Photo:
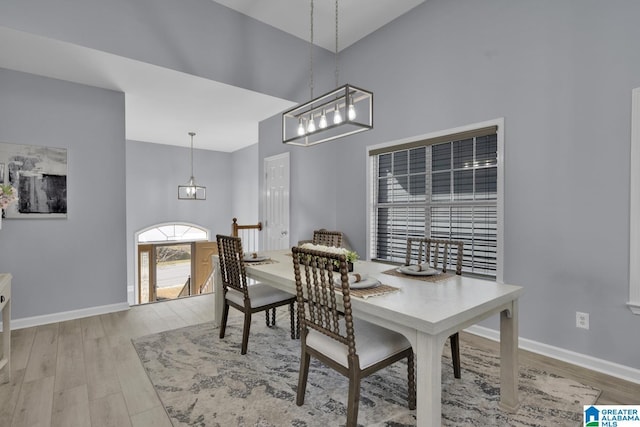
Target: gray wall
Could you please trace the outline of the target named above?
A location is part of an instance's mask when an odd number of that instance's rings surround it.
[[[353,169],[350,164],[346,170],[339,170],[339,164],[343,161],[342,140],[330,143],[322,144],[307,148],[297,147],[282,144],[281,115],[260,123],[259,132],[260,136],[259,151],[260,160],[288,151],[290,155],[290,244],[294,244],[301,240],[311,239],[313,235],[313,230],[323,228],[331,230],[336,229],[337,221],[336,190],[341,191],[340,180],[353,180],[356,174],[355,181],[361,182],[358,168]],[[358,230],[342,229],[351,243],[351,235],[358,235]],[[357,197],[359,193],[364,194],[364,187],[357,189],[353,196]],[[364,211],[359,211],[356,216],[364,222]],[[261,177],[265,175],[262,160],[259,165]],[[358,160],[349,154],[346,159],[351,159],[352,163]],[[364,254],[363,250],[359,253]]]
[[[11,28],[108,52],[281,97],[306,78],[307,65],[298,61],[298,56],[307,54],[307,43],[209,0],[185,0],[179,4],[165,0],[117,0],[107,3],[95,0],[72,4],[66,2],[37,0],[32,2],[0,2],[0,26]],[[247,162],[253,156],[252,163],[257,164],[257,150],[239,154],[238,160],[231,154],[199,151],[195,160],[196,178],[208,188],[207,202],[177,202],[174,193],[178,184],[188,180],[188,150],[133,141],[124,142],[124,94],[119,93],[121,102],[116,113],[120,121],[117,128],[122,158],[99,177],[100,185],[110,182],[112,174],[123,181],[127,173],[127,184],[108,197],[110,205],[122,205],[122,220],[109,236],[112,240],[121,233],[122,245],[108,253],[121,258],[122,265],[92,269],[93,274],[103,273],[101,281],[112,275],[109,288],[117,289],[118,297],[102,298],[103,290],[86,295],[74,294],[70,300],[58,293],[63,304],[50,304],[51,299],[45,291],[40,301],[31,301],[34,310],[23,310],[16,301],[13,316],[19,318],[126,302],[126,288],[134,285],[134,233],[153,224],[175,220],[196,223],[217,232],[229,232],[232,215],[253,217],[257,221],[257,201],[253,206],[239,198],[232,199],[230,186],[237,185],[249,199],[257,196],[258,182],[249,184],[239,176],[230,182],[229,165]],[[16,141],[29,140],[34,129],[23,129],[25,124],[32,124],[36,109],[24,108],[3,116],[2,120],[20,125],[1,127],[0,136],[11,131],[22,135]],[[82,103],[76,104],[72,88],[68,95],[65,88],[77,86],[48,79],[51,85],[63,87],[52,96],[51,104],[70,105],[81,110],[86,109]],[[65,263],[54,269],[60,272],[60,282],[69,282],[62,289],[84,287],[77,280],[87,280],[86,274],[75,277],[74,270],[65,268]],[[13,84],[0,85],[0,102],[5,108],[14,107],[9,101],[12,94],[4,88]],[[101,138],[91,137],[97,143],[116,130],[106,132],[97,127],[90,127],[93,133],[101,134]],[[8,266],[10,258],[3,255],[0,263],[1,271],[19,271]],[[65,132],[77,135],[84,128],[73,123]],[[26,91],[21,103],[30,104],[30,92]],[[270,76],[286,74],[288,78],[275,80]],[[199,166],[201,160],[212,166],[209,170]],[[66,234],[64,244],[76,244]],[[255,171],[251,171],[246,179],[256,179]],[[73,152],[85,162],[83,153]],[[48,272],[44,270],[39,275],[47,278]],[[93,160],[93,152],[85,161]],[[237,203],[232,214],[233,199]],[[58,252],[56,256],[62,257],[65,252]],[[46,127],[40,133],[47,135]],[[125,200],[128,205],[125,218]],[[81,237],[93,235],[86,232]],[[175,159],[184,159],[184,164]]]
[[[221,232],[226,233],[230,232],[232,213],[231,202],[233,193],[230,180],[233,154],[194,149],[194,172],[197,183],[207,188],[206,200],[177,200],[177,185],[187,183],[191,173],[189,148],[127,140],[126,144],[127,218],[126,232],[127,242],[127,283],[130,290],[135,288],[134,264],[136,256],[135,233],[156,224],[171,222],[184,222],[198,225],[211,231],[211,239],[215,239],[215,234]],[[194,145],[197,145],[197,134],[194,138]],[[189,137],[185,130],[185,139]]]
[[[246,16],[210,0],[84,0],[78,3],[59,0],[31,0],[27,1],[0,1],[0,25],[6,27],[111,53],[290,100],[298,87],[308,85],[308,43]],[[319,64],[330,53],[319,48],[315,56]]]
[[[346,50],[341,61],[342,83],[348,82],[373,91],[375,106],[374,130],[313,148],[281,147],[279,116],[262,122],[260,128],[260,158],[290,149],[292,174],[291,215],[304,212],[310,216],[292,221],[292,241],[316,225],[328,225],[345,231],[357,252],[364,253],[366,246],[366,146],[496,118],[505,117],[505,242],[504,281],[526,287],[521,303],[520,337],[640,369],[640,316],[634,316],[625,305],[628,295],[630,105],[632,88],[640,86],[640,56],[633,40],[640,40],[640,2],[627,0],[609,2],[576,0],[515,1],[511,0],[461,1],[430,0]],[[591,313],[590,331],[575,328],[575,311]],[[318,180],[315,172],[322,165],[326,180]],[[496,329],[498,323],[492,319],[483,325]],[[309,199],[310,189],[323,196]],[[341,215],[332,216],[336,206]]]
[[[124,94],[8,70],[0,69],[0,141],[6,142],[68,148],[68,219],[35,220],[31,219],[5,219],[0,235],[0,271],[11,272],[14,277],[12,318],[19,319],[127,303],[127,288],[134,290],[135,233],[152,225],[169,222],[185,222],[199,225],[216,233],[229,233],[232,215],[258,221],[258,195],[257,144],[234,154],[194,149],[194,171],[198,183],[207,187],[207,201],[177,201],[177,185],[187,182],[190,175],[189,149],[171,146],[124,140]],[[244,173],[236,172],[242,166]]]
[[[259,179],[258,144],[254,144],[250,146],[236,151],[231,154],[231,172],[233,191],[230,196],[231,200],[231,217],[237,217],[239,224],[256,224],[259,220],[259,197],[260,193],[259,188]]]
[[[124,94],[116,92],[0,69],[0,141],[12,143],[66,148],[68,156],[68,219],[5,219],[0,234],[0,271],[9,272],[14,276],[12,291],[13,295],[12,318],[18,319],[126,302],[125,275],[125,175]]]

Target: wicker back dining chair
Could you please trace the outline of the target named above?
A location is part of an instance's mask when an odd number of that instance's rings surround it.
[[[416,409],[416,390],[414,356],[411,345],[403,335],[379,326],[353,317],[346,259],[344,255],[317,251],[308,248],[292,247],[299,319],[301,332],[301,360],[296,405],[303,406],[311,356],[349,378],[346,427],[355,427],[357,423],[361,379],[395,362],[406,358],[408,367],[408,400],[410,409]],[[339,272],[334,272],[333,267],[336,261],[339,265]]]
[[[444,273],[447,273],[447,267],[452,265],[449,259],[455,255],[456,259],[455,270],[456,275],[462,275],[462,268],[464,245],[463,241],[425,238],[408,238],[407,241],[405,265],[418,264],[425,264]],[[456,333],[450,336],[450,343],[453,367],[455,378],[461,378],[461,370],[459,344],[459,333]]]
[[[426,264],[435,269],[441,270],[443,272],[447,273],[447,267],[453,267],[451,258],[455,255],[456,259],[455,268],[455,272],[458,276],[462,274],[462,270],[464,243],[462,241],[438,239],[426,238],[407,238],[405,265],[410,265],[411,263]]]
[[[316,245],[332,246],[337,247],[342,247],[343,243],[343,236],[342,232],[338,231],[330,231],[322,229],[318,230],[314,230],[312,243]]]
[[[218,250],[224,297],[224,306],[219,335],[221,339],[225,337],[226,326],[230,306],[244,313],[244,321],[241,354],[247,354],[248,340],[251,323],[251,315],[257,312],[264,311],[281,306],[289,305],[291,324],[291,339],[296,338],[295,311],[294,303],[297,299],[294,295],[259,282],[248,286],[244,262],[244,256],[240,237],[217,235]]]

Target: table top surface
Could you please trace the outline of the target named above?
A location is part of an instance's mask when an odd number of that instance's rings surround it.
[[[364,299],[355,297],[351,298],[354,314],[363,313],[407,326],[431,334],[436,334],[474,323],[484,315],[506,306],[519,298],[523,291],[522,287],[472,277],[455,275],[445,280],[432,283],[414,279],[410,276],[398,277],[382,273],[392,268],[392,265],[368,261],[357,261],[354,265],[354,272],[366,274],[377,279],[384,284],[399,288],[400,291]],[[267,255],[275,262],[268,264],[253,265],[246,262],[246,269],[249,276],[295,294],[295,282],[291,252],[287,250],[265,252],[260,255]]]

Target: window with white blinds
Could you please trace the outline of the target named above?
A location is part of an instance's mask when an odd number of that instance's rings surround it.
[[[464,241],[463,271],[496,277],[497,261],[497,167],[498,149],[496,129],[492,127],[469,134],[438,137],[437,141],[427,140],[371,151],[373,199],[371,253],[373,259],[404,263],[407,237],[429,237]]]

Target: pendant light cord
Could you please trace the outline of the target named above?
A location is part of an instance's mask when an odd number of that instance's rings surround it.
[[[339,83],[338,59],[338,4],[338,0],[336,0],[335,3],[335,53],[334,57],[335,61],[335,78],[336,82],[335,87],[338,87]]]
[[[313,94],[314,90],[313,71],[313,52],[314,30],[314,1],[312,0],[310,2],[310,54],[309,52],[310,58],[310,99],[314,98]]]
[[[191,137],[191,148],[190,152],[191,166],[191,178],[192,180],[194,176],[193,171],[193,136],[196,134],[193,132],[189,132],[189,134]]]

